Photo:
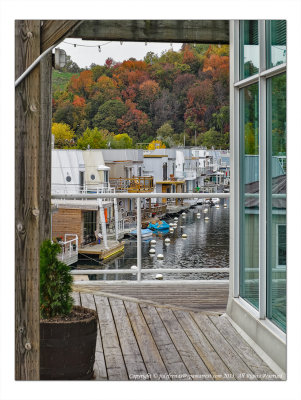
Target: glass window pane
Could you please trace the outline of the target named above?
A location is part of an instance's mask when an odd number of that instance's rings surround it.
[[[268,240],[267,245],[267,269],[268,273],[267,314],[270,319],[283,330],[286,331],[286,74],[280,74],[267,80],[267,236]]]
[[[272,20],[266,22],[266,34],[267,48],[266,46],[267,54],[267,68],[271,68],[286,62],[286,20]]]
[[[259,118],[258,83],[256,83],[240,90],[240,169],[241,173],[240,196],[240,278],[240,296],[246,300],[258,309],[259,299]]]
[[[258,73],[259,69],[259,53],[258,30],[258,20],[252,21],[240,21],[240,79],[243,79]]]

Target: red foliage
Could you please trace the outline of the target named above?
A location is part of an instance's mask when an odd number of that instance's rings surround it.
[[[93,74],[91,70],[85,70],[81,72],[79,76],[73,75],[70,80],[69,86],[69,90],[80,95],[84,96],[88,96],[92,89],[93,81]]]
[[[137,130],[148,123],[148,115],[141,111],[136,108],[136,104],[131,101],[132,100],[127,100],[125,103],[128,109],[126,113],[122,118],[117,120],[117,123],[119,127],[119,131],[122,132],[129,132],[132,130]]]
[[[149,101],[151,101],[155,98],[158,93],[160,89],[160,88],[157,82],[149,79],[141,83],[139,87],[140,94],[144,97],[143,98]]]
[[[76,95],[74,96],[73,105],[76,107],[84,107],[86,104],[85,99],[82,97]]]
[[[183,63],[188,64],[188,65],[193,63],[196,59],[195,55],[193,54],[192,50],[191,50],[189,45],[185,45],[183,53]]]
[[[214,54],[212,54],[212,55],[204,60],[203,72],[205,72],[210,71],[212,75],[213,79],[223,81],[221,82],[226,83],[228,82],[229,70],[229,57],[227,56],[221,56]]]

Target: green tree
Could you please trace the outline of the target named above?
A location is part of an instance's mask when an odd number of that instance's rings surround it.
[[[121,134],[118,134],[113,137],[110,143],[110,147],[113,149],[123,149],[132,148],[133,146],[133,141],[126,132]]]
[[[157,136],[159,137],[165,138],[173,135],[174,133],[174,129],[172,127],[170,122],[165,122],[161,127],[157,129]]]
[[[119,100],[108,100],[103,104],[99,107],[98,111],[94,117],[93,122],[94,126],[100,129],[107,129],[108,131],[116,133],[118,130],[117,120],[123,116],[127,112],[127,108],[123,102]]]
[[[95,128],[93,129],[87,128],[82,137],[79,138],[77,142],[77,148],[80,149],[88,149],[86,148],[95,149],[100,149],[107,148],[107,144],[110,139],[113,135],[108,130],[104,129],[98,130],[100,129]]]
[[[72,294],[72,277],[70,273],[70,267],[57,259],[57,256],[62,250],[58,243],[53,243],[49,240],[42,242],[40,250],[40,312],[42,318],[51,318],[51,317],[68,315],[72,309],[73,301],[71,294]]]

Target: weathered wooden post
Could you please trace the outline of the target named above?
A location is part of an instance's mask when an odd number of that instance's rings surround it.
[[[40,236],[39,223],[40,207],[39,190],[41,165],[39,165],[40,105],[40,66],[38,65],[17,87],[15,93],[15,347],[15,380],[39,380],[39,252]],[[40,20],[24,21],[18,20],[15,24],[15,75],[17,79],[40,54]]]

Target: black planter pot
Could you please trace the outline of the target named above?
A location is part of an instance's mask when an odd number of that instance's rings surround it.
[[[88,310],[92,314],[87,319],[81,319],[74,321],[64,321],[60,322],[40,320],[40,380],[90,380],[93,376],[93,367],[95,359],[95,353],[97,333],[97,313],[93,310]],[[74,306],[73,310],[87,310],[79,306]]]

